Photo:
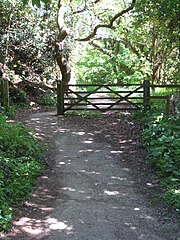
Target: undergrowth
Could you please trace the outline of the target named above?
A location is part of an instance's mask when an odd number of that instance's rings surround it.
[[[55,94],[53,93],[47,93],[43,95],[40,95],[37,102],[41,105],[43,106],[52,107],[56,107],[57,103],[57,99],[55,98],[57,98]]]
[[[148,158],[151,164],[156,170],[158,176],[161,182],[161,186],[164,191],[163,199],[171,204],[175,208],[180,210],[180,148],[179,150],[180,142],[180,120],[178,116],[168,116],[162,113],[152,110],[148,112],[142,112],[135,115],[142,121],[144,125],[144,130],[142,136],[142,143],[146,148],[148,152]]]
[[[35,177],[37,176],[42,168],[42,164],[39,160],[42,155],[42,149],[37,141],[31,134],[28,129],[24,127],[18,123],[9,123],[4,115],[0,114],[0,230],[8,230],[10,221],[11,221],[13,210],[13,204],[14,204],[21,200],[29,194],[32,188]]]

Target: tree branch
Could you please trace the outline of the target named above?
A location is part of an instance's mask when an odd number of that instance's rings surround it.
[[[91,42],[90,45],[91,45],[96,49],[100,51],[104,54],[112,58],[113,56],[113,54],[105,49],[100,47],[98,44]]]
[[[58,5],[57,20],[57,24],[59,31],[59,41],[61,42],[65,39],[68,34],[68,30],[64,24],[64,17],[65,9],[63,5],[63,1],[61,0],[59,0]]]
[[[85,0],[83,8],[72,12],[74,13],[72,14],[76,14],[81,13],[85,11],[86,11],[87,7],[87,1]]]
[[[81,39],[77,39],[75,40],[82,41],[88,41],[93,38],[96,34],[98,29],[101,28],[110,28],[110,30],[113,26],[113,23],[120,17],[126,13],[130,11],[134,8],[136,1],[137,0],[132,0],[132,1],[131,5],[127,8],[118,13],[110,20],[109,24],[100,24],[95,27],[93,32],[86,37]]]

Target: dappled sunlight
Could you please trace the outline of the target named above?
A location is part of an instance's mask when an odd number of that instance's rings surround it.
[[[73,225],[68,225],[67,221],[61,221],[55,218],[53,218],[49,216],[46,217],[42,219],[40,219],[25,217],[20,218],[18,221],[14,221],[13,224],[14,226],[18,228],[18,233],[22,232],[22,233],[26,234],[26,236],[30,238],[30,239],[36,237],[34,238],[39,239],[50,234],[51,231],[65,232],[67,234],[72,233],[73,229]],[[17,232],[16,235],[18,235]]]
[[[72,134],[77,135],[82,135],[80,136],[85,135],[85,132],[72,132]]]
[[[136,230],[137,227],[133,226],[132,223],[125,222],[124,225],[128,226],[130,228],[128,229],[135,230]]]
[[[137,149],[137,141],[133,137],[131,132],[127,136],[119,119],[113,118],[111,122],[105,121],[104,125],[99,124],[97,128],[95,120],[91,126],[88,119],[87,126],[77,122],[76,117],[72,118],[75,122],[68,120],[72,117],[66,116],[57,116],[46,113],[42,116],[34,116],[31,120],[34,125],[34,133],[36,138],[43,140],[51,139],[55,144],[56,148],[54,156],[54,162],[53,169],[50,175],[43,174],[39,179],[39,184],[32,194],[32,198],[28,199],[24,204],[27,209],[27,213],[22,215],[13,222],[14,232],[9,236],[15,236],[17,240],[22,232],[26,239],[47,239],[51,239],[51,235],[55,236],[55,239],[85,239],[92,236],[92,239],[112,239],[114,238],[101,237],[101,233],[117,232],[117,238],[121,238],[121,234],[125,232],[136,239],[150,239],[148,233],[144,231],[143,227],[151,226],[156,219],[145,203],[145,201],[140,194],[135,194],[136,179],[133,178],[133,163]],[[149,191],[154,185],[154,183],[147,179],[145,186]],[[127,126],[129,127],[135,124],[126,118]],[[85,235],[81,235],[83,231],[86,231]],[[130,237],[126,239],[134,239]]]
[[[115,154],[123,153],[124,152],[120,150],[116,151],[112,150],[111,152],[110,150],[110,153]]]
[[[59,165],[65,165],[67,163],[63,162],[59,162]]]
[[[86,141],[82,141],[82,143],[89,144],[90,144],[94,141],[92,140],[84,140]]]
[[[60,189],[65,190],[72,192],[73,192],[77,190],[69,187],[64,187]]]
[[[62,167],[64,165],[71,165],[72,160],[70,159],[66,159],[63,161],[61,161],[56,164],[56,167]]]
[[[154,218],[153,217],[146,214],[142,214],[141,213],[140,218],[142,218],[146,220],[152,220],[153,222]]]
[[[141,208],[136,208],[138,207],[134,208],[135,211],[139,211],[140,209]]]
[[[52,218],[48,217],[50,218],[48,218],[44,221],[48,224],[49,229],[54,230],[65,230],[69,231],[73,230],[73,226],[72,225],[70,226],[69,227],[66,221],[64,222],[56,220],[58,219]]]
[[[37,210],[37,208],[40,209],[45,212],[52,212],[53,208],[51,207],[46,207],[45,205],[39,204],[39,205],[33,202],[27,201],[24,203],[25,206],[30,207],[34,209],[36,208]]]
[[[79,150],[79,153],[92,152],[93,152],[93,149],[87,149],[83,150]]]
[[[120,194],[118,191],[112,191],[104,190],[104,194],[110,196],[116,196]]]
[[[80,173],[84,173],[90,175],[95,174],[96,175],[100,175],[100,172],[92,171],[91,172],[84,170],[80,170]]]
[[[49,189],[45,189],[42,187],[38,187],[38,188],[36,192],[31,194],[33,197],[41,197],[41,200],[43,198],[47,199],[48,198],[49,199],[53,199],[54,197],[50,194],[50,190]]]
[[[131,172],[131,169],[129,168],[122,168],[122,170],[124,170],[126,172]]]
[[[112,176],[111,179],[116,179],[122,181],[126,181],[128,179],[126,178],[118,177]]]
[[[50,235],[54,231],[62,232],[67,235],[72,233],[74,228],[72,224],[68,224],[68,222],[60,217],[52,217],[55,210],[53,202],[55,202],[56,198],[54,194],[54,189],[52,189],[53,185],[47,182],[50,182],[49,176],[44,175],[38,178],[41,184],[37,188],[31,195],[30,199],[24,202],[24,206],[26,210],[23,214],[22,212],[20,217],[13,221],[13,226],[12,231],[7,236],[11,238],[16,237],[16,239],[23,234],[26,239],[41,239],[46,236]],[[73,191],[77,190],[70,188],[64,188],[64,190]]]

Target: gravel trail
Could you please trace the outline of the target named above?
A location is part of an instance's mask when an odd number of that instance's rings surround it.
[[[151,172],[147,173],[148,169],[145,162],[145,155],[140,145],[138,135],[141,130],[140,126],[125,115],[119,119],[114,115],[104,114],[101,119],[84,119],[78,116],[56,116],[54,112],[47,112],[33,114],[27,119],[25,124],[33,128],[37,138],[47,143],[47,154],[45,159],[47,167],[43,175],[39,177],[31,197],[18,208],[17,208],[12,230],[4,239],[24,239],[63,240],[174,240],[180,239],[176,213],[172,211],[169,207],[159,202],[160,193],[157,180],[146,177],[151,176]]]

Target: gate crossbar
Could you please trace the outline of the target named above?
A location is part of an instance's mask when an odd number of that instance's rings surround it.
[[[140,109],[138,105],[137,104],[132,102],[133,101],[128,100],[127,97],[128,97],[142,88],[142,84],[141,86],[132,91],[128,94],[125,96],[123,96],[111,89],[110,87],[106,86],[107,89],[111,91],[115,94],[121,98],[109,106],[106,110],[110,110],[111,108],[119,103],[124,100],[132,105],[138,109]]]
[[[123,100],[125,101],[136,108],[136,109],[140,109],[140,107],[135,103],[129,100],[128,101],[128,97],[134,93],[135,93],[143,87],[142,83],[141,86],[130,92],[127,95],[123,96],[117,92],[112,89],[111,87],[104,85],[99,86],[97,87],[92,91],[88,93],[88,91],[85,96],[81,96],[80,94],[70,89],[69,88],[69,92],[77,96],[77,100],[76,100],[68,106],[65,110],[66,111],[72,109],[72,107],[73,107],[84,100],[91,105],[96,109],[102,111],[110,110],[111,109],[116,105],[123,101]],[[97,93],[98,90],[102,88],[102,87],[107,89],[108,90],[113,93],[120,98],[121,99],[119,99],[113,103],[107,103],[111,105],[104,109],[99,108],[96,103],[93,103],[89,100],[88,99],[89,96],[95,93]]]
[[[68,107],[67,106],[66,110],[72,109],[71,108],[79,103],[84,100],[85,100],[97,109],[100,110],[101,110],[97,105],[91,102],[87,99],[87,97],[94,93],[98,91],[102,86],[100,86],[98,87],[89,93],[88,93],[84,96],[82,96],[79,94],[70,89],[69,90],[70,92],[76,95],[79,99],[80,100],[77,100]]]

